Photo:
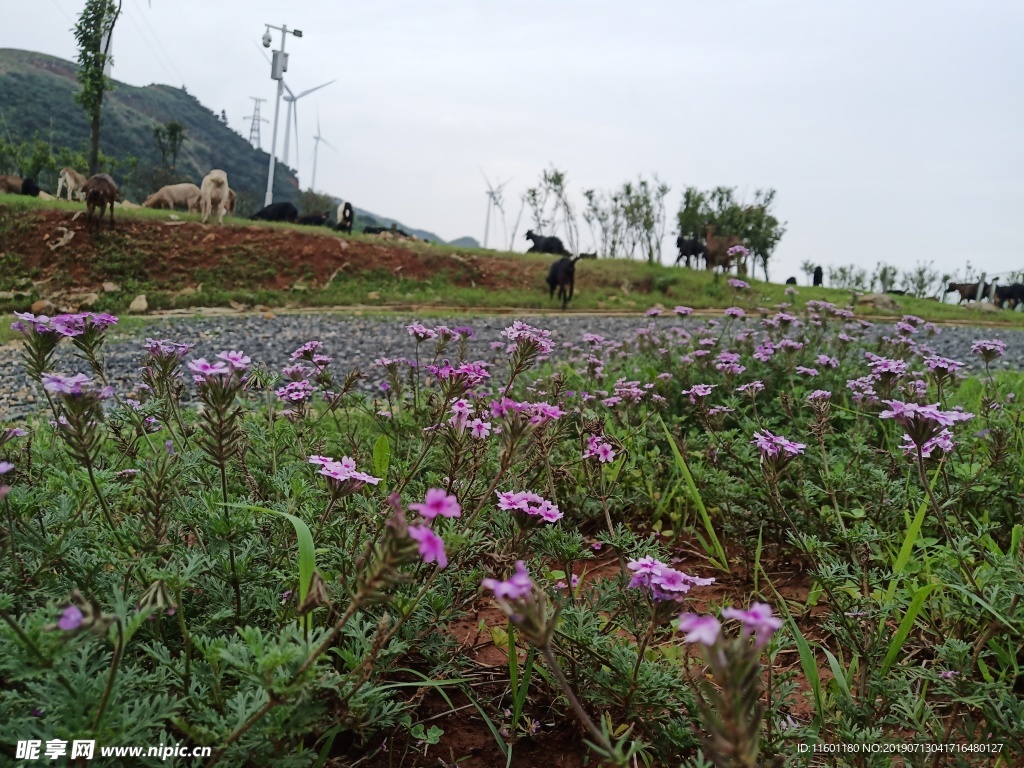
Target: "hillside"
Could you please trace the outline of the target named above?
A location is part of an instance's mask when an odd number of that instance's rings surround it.
[[[186,126],[186,140],[177,159],[177,174],[197,182],[213,167],[224,169],[239,197],[239,214],[246,215],[262,206],[265,192],[269,154],[253,147],[185,89],[159,84],[138,87],[115,81],[105,100],[100,151],[117,159],[138,158],[138,168],[114,175],[129,197],[138,200],[153,190],[152,169],[162,162],[151,130],[173,119]],[[0,135],[19,141],[41,138],[54,150],[60,146],[84,151],[89,141],[89,127],[84,112],[75,102],[77,64],[44,54],[14,49],[0,49]],[[275,201],[295,201],[300,193],[294,171],[278,162],[275,174]],[[390,226],[392,222],[423,239],[444,242],[436,234],[357,208],[357,230],[368,224]],[[41,179],[45,188],[56,186],[52,180]],[[349,194],[345,189],[331,192]]]

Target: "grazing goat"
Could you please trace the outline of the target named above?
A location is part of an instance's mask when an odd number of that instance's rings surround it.
[[[226,172],[215,168],[209,172],[202,182],[201,189],[202,223],[206,224],[210,215],[216,212],[219,224],[222,224],[228,197],[228,180]]]
[[[988,295],[991,288],[989,282],[983,285],[981,296],[978,295],[979,282],[967,283],[954,283],[950,282],[943,295],[953,292],[958,292],[960,297],[958,304],[962,304],[965,301],[975,301]]]
[[[102,227],[102,221],[108,205],[110,209],[110,229],[114,229],[114,204],[118,195],[118,189],[113,179],[108,174],[96,174],[88,179],[83,189],[87,208],[87,231],[91,231],[93,227],[93,213],[98,208],[99,212],[95,220],[95,228],[98,233]]]
[[[338,207],[336,216],[337,220],[337,230],[351,234],[354,223],[354,211],[350,202],[342,202]]]
[[[793,285],[793,286],[797,285],[797,281],[796,277],[789,277],[786,281],[785,285]]]
[[[27,196],[38,197],[41,190],[33,179],[20,177],[15,175],[8,175],[4,176],[0,176],[0,193],[18,194]]]
[[[821,266],[816,266],[813,272],[813,287],[819,287],[823,285],[823,270]]]
[[[86,177],[70,167],[63,167],[59,174],[56,195],[57,199],[60,199],[62,190],[66,187],[67,193],[67,200],[71,201],[73,196],[81,201],[85,197],[84,188],[87,181]]]
[[[707,270],[713,270],[717,267],[722,267],[723,271],[728,271],[732,264],[732,257],[729,253],[730,249],[738,245],[742,245],[741,238],[734,236],[714,236],[713,226],[709,223],[705,227],[705,241],[706,245],[705,264]]]
[[[528,230],[524,238],[532,241],[532,246],[528,249],[527,253],[546,253],[571,257],[571,254],[567,251],[559,238],[554,236],[545,236],[536,234],[532,230]]]
[[[584,253],[574,258],[567,256],[560,258],[551,265],[546,281],[549,286],[549,299],[553,298],[557,289],[559,298],[562,302],[562,310],[566,308],[574,293],[575,271],[575,262],[581,259],[591,259],[596,258],[596,253]]]
[[[697,238],[685,238],[681,235],[677,237],[676,244],[678,250],[678,254],[675,264],[678,265],[681,260],[685,259],[685,267],[691,268],[691,259],[694,259],[694,266],[699,265],[701,258],[706,257],[707,250],[704,244]]]
[[[414,236],[397,227],[397,224],[393,224],[389,227],[376,227],[374,226],[364,227],[363,234],[388,235],[410,239],[416,239]]]
[[[291,202],[281,202],[279,203],[272,203],[249,217],[252,220],[279,221],[294,222],[299,216],[298,209]]]
[[[993,302],[1002,309],[1008,304],[1010,309],[1015,309],[1018,304],[1024,303],[1024,285],[1017,283],[1006,286],[995,286],[993,290]]]
[[[191,183],[180,183],[171,185],[166,185],[148,197],[142,204],[144,208],[166,208],[174,211],[179,205],[183,206],[190,212],[196,212],[200,210],[201,189],[196,185]]]
[[[322,226],[326,225],[329,218],[329,211],[326,211],[321,214],[308,214],[299,216],[295,222],[301,225]]]

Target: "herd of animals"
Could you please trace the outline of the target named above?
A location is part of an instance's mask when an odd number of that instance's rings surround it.
[[[118,186],[108,174],[100,173],[87,178],[69,166],[60,170],[55,198],[59,199],[64,192],[67,200],[77,199],[85,202],[87,231],[99,231],[109,207],[109,227],[113,229],[115,203],[128,207],[176,209],[180,206],[192,213],[201,213],[204,225],[214,215],[221,224],[224,216],[235,212],[236,194],[229,186],[226,172],[219,169],[211,170],[198,186],[191,183],[179,183],[164,186],[149,196],[140,206],[129,202],[119,202]],[[703,239],[679,236],[676,241],[678,252],[675,264],[699,268],[702,260],[706,269],[729,272],[734,266],[739,277],[747,274],[746,251],[739,237],[716,235],[712,223],[705,226]],[[570,254],[559,237],[541,235],[530,229],[524,237],[532,243],[527,253],[551,254],[558,257],[550,266],[546,279],[550,300],[557,294],[564,310],[574,295],[576,264],[580,259],[596,259],[596,253]],[[997,307],[1014,309],[1019,304],[1024,304],[1024,284],[996,285],[997,278],[990,283],[949,283],[945,294],[956,292],[960,297],[960,303],[988,298]],[[302,215],[290,201],[269,204],[248,218],[255,220],[285,222],[318,226],[330,226],[330,211]],[[41,190],[35,180],[14,175],[0,175],[0,193],[53,198]],[[343,202],[337,206],[334,229],[351,234],[354,223],[354,210],[350,202]],[[364,227],[366,234],[389,234],[409,238],[413,237],[392,224],[391,228]],[[813,272],[813,286],[823,286],[823,269],[818,265]],[[796,277],[790,277],[785,283],[796,285]],[[889,290],[894,294],[906,294],[900,290]]]

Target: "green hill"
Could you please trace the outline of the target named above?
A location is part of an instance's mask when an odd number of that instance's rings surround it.
[[[156,181],[162,159],[153,137],[153,128],[174,120],[186,126],[186,139],[177,158],[176,176],[199,183],[212,167],[226,170],[232,188],[239,194],[238,213],[245,216],[263,206],[269,154],[254,147],[184,89],[158,84],[138,87],[115,81],[105,100],[100,148],[104,154],[121,161],[112,173],[128,199],[139,202],[163,182]],[[84,152],[88,144],[89,126],[83,111],[75,102],[77,64],[53,56],[21,50],[0,48],[0,137],[16,143],[40,138],[56,155],[58,147]],[[278,162],[275,174],[275,201],[298,202],[299,192],[295,171]],[[406,231],[435,242],[445,242],[435,234],[356,208],[357,230],[367,225],[390,226],[393,222]],[[56,176],[53,170],[40,174],[39,183],[46,191],[55,192]],[[0,173],[19,172],[17,167],[0,153]],[[139,162],[132,168],[125,160],[134,157]],[[64,163],[58,159],[55,169]]]

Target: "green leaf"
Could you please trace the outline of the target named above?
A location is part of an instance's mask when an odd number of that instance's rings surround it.
[[[852,703],[853,699],[849,685],[848,676],[847,672],[833,654],[822,644],[821,648],[825,654],[837,685],[843,693],[848,701]]]
[[[926,600],[935,589],[947,585],[936,583],[926,585],[916,591],[904,617],[897,629],[890,644],[889,649],[882,663],[880,671],[881,676],[886,675],[899,654],[901,649],[913,626]]]
[[[376,475],[386,482],[386,477],[390,463],[391,451],[389,442],[386,436],[382,434],[378,437],[373,450],[373,462],[375,475]]]

